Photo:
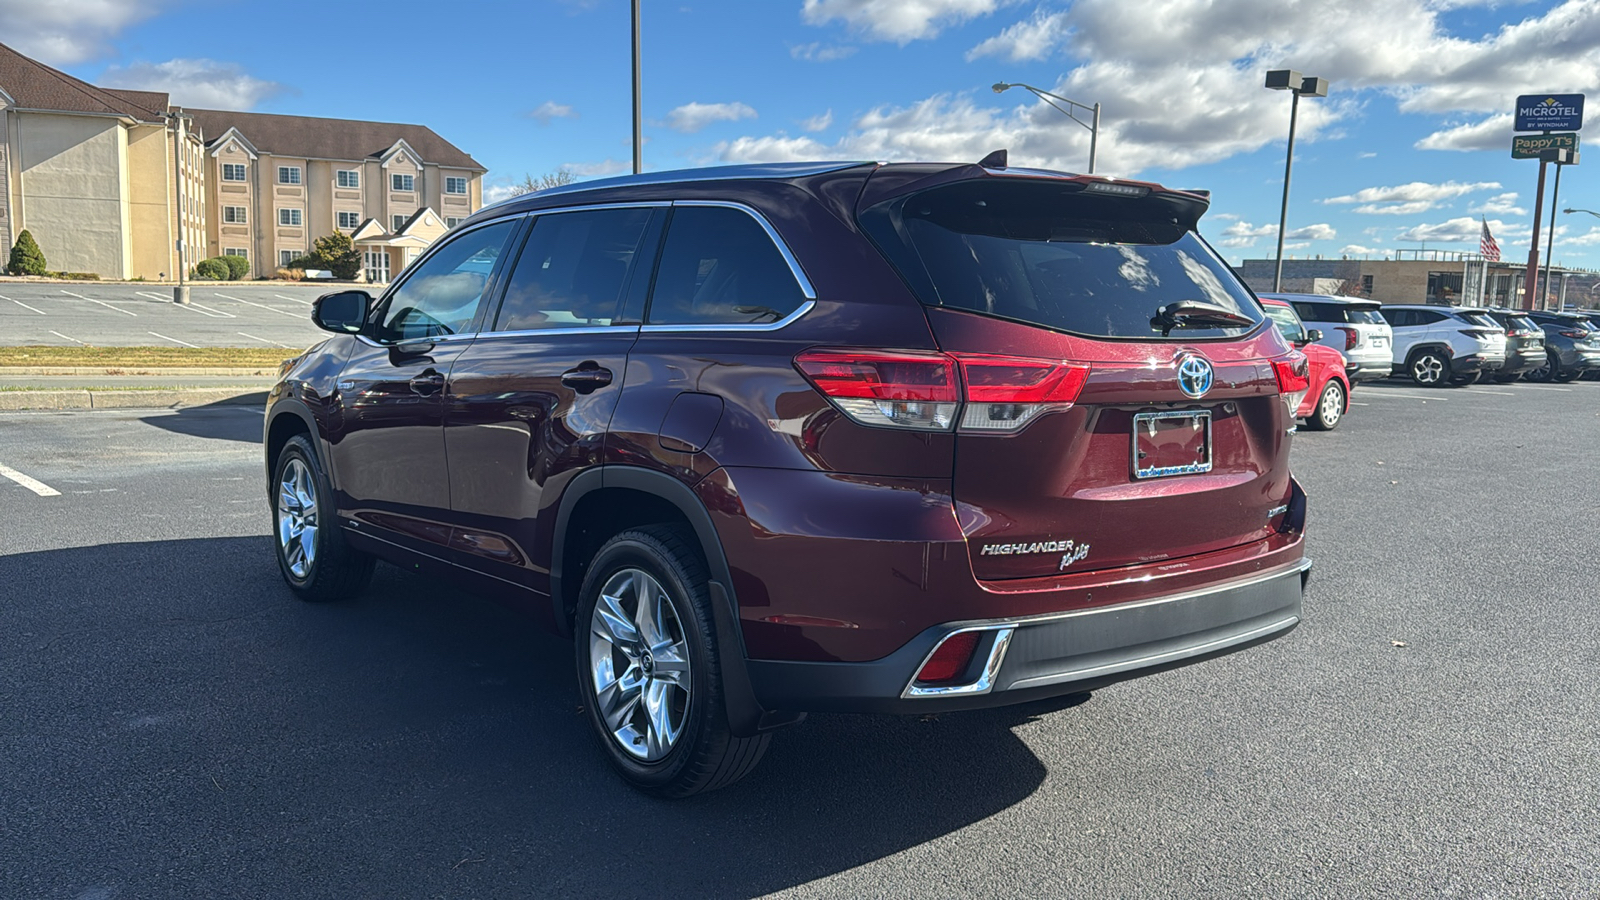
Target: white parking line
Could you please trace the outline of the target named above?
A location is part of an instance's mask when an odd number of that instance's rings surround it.
[[[263,338],[243,332],[238,332],[238,334],[247,338],[283,348],[290,349],[300,349],[291,345]]]
[[[106,302],[74,293],[62,289],[61,293],[101,305],[108,309],[131,316],[137,316],[137,314],[127,310],[123,310]]]
[[[184,309],[213,318],[238,318],[234,314],[208,307],[191,301],[189,304],[172,304],[175,308]]]
[[[1546,385],[1529,384],[1519,385],[1520,390],[1572,392],[1573,389],[1557,387]]]
[[[148,334],[186,347],[197,348],[200,346],[191,343],[166,336],[149,330]]]
[[[8,300],[24,308],[39,314],[42,315],[47,315],[44,312],[26,304],[8,297],[0,296],[0,299]]]
[[[301,299],[290,297],[283,295],[275,295],[273,296],[293,302],[295,302],[310,306],[315,305],[310,301],[306,301]]]
[[[62,339],[82,345],[86,345],[85,343],[79,340],[52,330],[50,333]]]
[[[1438,393],[1406,392],[1391,390],[1369,390],[1362,392],[1361,396],[1370,399],[1378,398],[1391,399],[1434,400],[1444,401],[1451,398]]]
[[[291,312],[231,296],[218,293],[214,295],[219,297],[259,308],[295,318],[304,321],[305,317],[300,314]]]
[[[33,492],[41,497],[59,496],[60,492],[26,475],[0,463],[0,475]]]

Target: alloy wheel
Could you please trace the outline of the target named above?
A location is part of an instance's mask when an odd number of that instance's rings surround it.
[[[1442,359],[1432,353],[1426,353],[1417,357],[1412,364],[1412,376],[1419,384],[1430,385],[1437,384],[1442,380],[1444,373],[1444,364]]]
[[[690,699],[690,651],[682,623],[665,588],[656,578],[637,568],[627,568],[611,576],[602,587],[590,623],[590,671],[598,712],[608,733],[623,751],[642,762],[656,762],[668,755],[684,732]]]
[[[280,476],[277,509],[277,530],[284,561],[292,575],[298,579],[308,579],[315,561],[318,520],[314,482],[310,469],[301,459],[293,458],[288,461]]]

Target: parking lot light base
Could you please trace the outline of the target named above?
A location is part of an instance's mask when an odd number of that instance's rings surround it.
[[[186,285],[179,285],[173,287],[173,302],[182,305],[188,305],[190,302],[190,288]]]

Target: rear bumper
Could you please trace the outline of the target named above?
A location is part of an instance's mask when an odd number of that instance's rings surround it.
[[[1506,358],[1502,355],[1469,355],[1455,357],[1451,362],[1451,374],[1471,374],[1479,372],[1490,372],[1499,370]]]
[[[1382,359],[1362,360],[1352,359],[1348,361],[1345,367],[1346,376],[1351,382],[1381,379],[1389,377],[1393,369],[1392,359],[1386,357]]]
[[[912,713],[993,707],[1092,690],[1109,684],[1221,656],[1280,637],[1299,625],[1304,587],[1310,575],[1311,561],[1302,557],[1289,564],[1208,587],[1144,601],[1035,617],[955,622],[929,628],[891,655],[874,661],[841,663],[751,660],[747,663],[754,690],[765,708],[810,711]],[[954,686],[921,686],[912,679],[939,643],[953,633],[978,630],[983,635],[966,674]]]

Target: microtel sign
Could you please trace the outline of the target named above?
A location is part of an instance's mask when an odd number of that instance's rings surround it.
[[[1538,94],[1518,96],[1516,103],[1514,132],[1542,131],[1577,131],[1582,125],[1584,94]]]

